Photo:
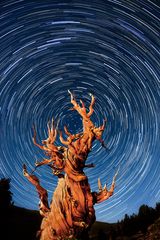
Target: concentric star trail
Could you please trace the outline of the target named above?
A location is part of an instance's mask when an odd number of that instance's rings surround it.
[[[71,106],[68,89],[72,92],[78,101],[82,99],[88,107],[91,100],[90,93],[96,97],[95,109],[92,120],[98,127],[107,117],[107,124],[103,136],[107,148],[102,148],[100,142],[95,142],[87,162],[93,162],[96,166],[92,169],[85,170],[93,192],[98,190],[97,180],[100,176],[103,185],[107,182],[109,188],[112,178],[119,167],[119,173],[117,177],[115,193],[109,200],[95,206],[97,221],[114,222],[122,218],[125,213],[130,214],[135,213],[140,205],[145,204],[153,207],[160,199],[160,114],[160,4],[156,1],[144,0],[140,1],[136,0],[131,1],[119,0],[85,0],[61,1],[53,0],[37,1],[18,0],[20,1],[5,0],[0,3],[1,14],[0,19],[0,105],[0,177],[9,177],[11,181],[11,188],[15,205],[38,210],[38,197],[34,187],[23,177],[22,170],[23,163],[27,164],[29,172],[33,170],[35,161],[40,160],[45,156],[32,142],[33,133],[32,128],[35,123],[39,144],[47,135],[47,122],[53,118],[61,131],[65,124],[71,132],[82,131],[82,124],[78,113],[70,110]],[[48,167],[44,166],[36,170],[35,174],[39,177],[42,186],[48,189],[50,200],[57,183],[57,178],[53,176]],[[55,143],[59,144],[58,137]]]

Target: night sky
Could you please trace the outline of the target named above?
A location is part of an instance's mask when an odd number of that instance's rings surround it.
[[[11,179],[11,188],[15,205],[27,208],[38,209],[38,195],[35,189],[23,175],[22,170],[23,163],[27,164],[29,173],[34,169],[35,160],[41,161],[45,154],[32,143],[33,134],[32,127],[34,123],[37,130],[37,140],[40,144],[47,136],[47,123],[53,116],[61,131],[65,124],[72,133],[82,131],[81,119],[77,112],[70,110],[71,106],[68,89],[72,92],[78,101],[82,99],[89,107],[91,93],[95,96],[96,100],[94,113],[92,119],[96,126],[102,124],[104,118],[107,118],[107,124],[103,136],[107,149],[103,148],[99,142],[94,142],[93,147],[86,163],[95,163],[95,168],[85,170],[93,192],[98,190],[97,180],[99,176],[103,185],[107,182],[107,186],[110,186],[116,170],[120,167],[114,195],[106,201],[95,206],[97,221],[114,222],[121,219],[125,213],[130,214],[136,213],[143,203],[153,207],[160,201],[160,60],[160,1],[139,0],[74,0],[70,1],[60,0],[21,0],[17,1],[7,0],[2,0],[0,4],[1,13],[0,18],[0,144],[0,178],[5,177]],[[54,190],[57,184],[57,177],[53,176],[48,166],[43,166],[35,171],[35,175],[39,177],[42,186],[48,190],[50,202]],[[56,144],[60,144],[57,137]]]

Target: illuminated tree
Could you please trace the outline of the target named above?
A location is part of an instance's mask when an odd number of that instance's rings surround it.
[[[101,138],[104,130],[106,121],[104,120],[103,126],[97,127],[93,124],[90,118],[94,111],[93,107],[96,99],[91,94],[91,101],[88,112],[83,102],[81,101],[81,106],[77,103],[70,91],[68,91],[71,96],[71,102],[73,105],[73,110],[76,110],[82,118],[83,128],[83,132],[75,134],[70,133],[66,126],[64,127],[64,131],[67,137],[66,141],[63,137],[62,131],[60,134],[60,140],[63,145],[59,146],[54,145],[57,135],[57,130],[54,126],[53,121],[48,123],[48,138],[41,143],[44,145],[39,145],[36,141],[36,132],[34,128],[34,135],[33,140],[34,144],[44,151],[48,158],[44,159],[40,162],[36,162],[36,168],[46,164],[50,166],[54,175],[57,175],[58,179],[57,186],[53,194],[53,198],[49,207],[47,191],[41,186],[38,178],[34,175],[28,173],[25,164],[23,170],[24,175],[36,188],[39,195],[40,201],[39,209],[42,216],[44,217],[42,221],[41,227],[39,232],[40,240],[75,239],[83,238],[84,240],[88,231],[95,220],[95,215],[94,204],[100,203],[113,195],[115,184],[115,180],[117,173],[115,175],[110,190],[107,190],[106,184],[103,189],[99,178],[98,181],[99,192],[92,192],[88,183],[88,179],[83,170],[86,167],[94,167],[94,164],[86,164],[86,161],[94,140],[99,140],[102,144],[104,146],[103,142]]]

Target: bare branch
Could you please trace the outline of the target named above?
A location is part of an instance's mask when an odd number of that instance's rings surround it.
[[[48,203],[48,194],[46,190],[40,185],[40,182],[37,176],[28,174],[27,169],[25,164],[23,164],[23,175],[36,187],[40,200],[39,208],[40,210],[40,214],[43,216],[47,216],[48,212],[50,211]]]
[[[95,103],[95,99],[93,95],[91,94],[90,93],[91,99],[91,103],[89,109],[89,111],[87,115],[89,117],[93,114],[94,110],[93,107]]]
[[[36,161],[35,164],[36,168],[40,166],[48,164],[56,160],[53,158],[50,159],[43,159],[43,161],[39,162]]]
[[[113,178],[112,184],[113,183],[115,183],[117,175],[118,175],[120,168],[119,166],[118,169]]]
[[[102,191],[102,185],[99,177],[98,180],[98,185],[99,191]]]
[[[70,132],[68,130],[66,126],[64,126],[64,130],[67,136],[70,136]]]
[[[102,186],[100,182],[100,179],[98,179],[98,184],[99,192],[97,193],[98,192],[93,192],[92,194],[94,198],[95,203],[99,203],[104,201],[108,199],[108,198],[112,196],[115,188],[115,181],[119,170],[119,168],[113,178],[112,184],[109,190],[107,190],[107,187],[105,183],[103,190],[102,187]]]
[[[60,135],[59,140],[60,138],[61,143],[67,146],[71,143],[70,142],[65,140],[64,139],[62,135],[62,131],[60,131]]]
[[[86,109],[83,102],[80,100],[82,105],[82,109],[80,106],[76,101],[73,96],[73,95],[70,91],[69,89],[68,91],[71,96],[71,103],[72,103],[74,107],[72,108],[75,110],[83,117],[87,117]]]

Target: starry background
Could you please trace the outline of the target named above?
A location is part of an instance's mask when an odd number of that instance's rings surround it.
[[[82,123],[78,113],[71,111],[70,97],[67,91],[69,89],[73,92],[77,100],[82,99],[89,107],[91,92],[96,97],[95,110],[92,119],[96,126],[101,125],[104,118],[108,120],[103,136],[107,149],[101,147],[100,143],[96,141],[86,163],[93,163],[97,166],[93,169],[85,169],[93,192],[98,190],[97,180],[99,176],[103,185],[107,182],[109,188],[116,170],[120,167],[119,174],[117,178],[115,193],[109,200],[95,206],[97,221],[114,222],[121,219],[125,213],[129,214],[136,213],[141,204],[146,204],[153,207],[160,201],[160,137],[159,133],[160,123],[160,25],[159,17],[160,11],[160,1],[139,0],[84,0],[62,1],[56,0],[21,0],[17,1],[7,0],[2,0],[0,4],[1,13],[0,18],[0,110],[0,177],[6,177],[11,179],[11,190],[13,194],[14,205],[32,209],[38,209],[38,196],[33,186],[23,177],[22,170],[23,162],[28,166],[28,171],[32,171],[36,160],[40,161],[44,157],[43,152],[32,143],[32,125],[36,125],[38,142],[47,137],[47,122],[53,117],[60,130],[65,124],[72,133],[82,131]],[[58,180],[46,165],[37,169],[35,173],[39,178],[42,186],[48,190],[50,201]],[[56,144],[60,144],[57,137]]]

